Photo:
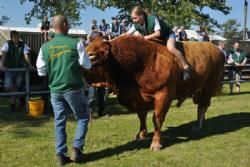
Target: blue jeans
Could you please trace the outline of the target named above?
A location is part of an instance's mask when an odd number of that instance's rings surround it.
[[[65,92],[55,93],[51,93],[51,101],[54,112],[55,126],[55,134],[56,152],[57,154],[66,155],[67,153],[66,124],[67,114],[70,109],[72,110],[77,121],[77,126],[75,134],[75,138],[73,142],[73,146],[82,150],[85,143],[85,137],[87,132],[88,126],[88,124],[90,116],[88,108],[87,99],[85,96],[83,89],[78,89],[80,90],[74,90]]]
[[[8,71],[6,72],[5,73],[5,78],[4,80],[5,84],[5,88],[21,88],[23,79],[24,79],[24,72],[12,71]]]

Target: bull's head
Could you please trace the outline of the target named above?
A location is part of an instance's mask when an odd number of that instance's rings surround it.
[[[107,59],[110,53],[111,47],[110,43],[107,41],[103,40],[103,38],[99,37],[101,38],[97,38],[86,47],[86,53],[88,54],[92,65],[101,64]]]

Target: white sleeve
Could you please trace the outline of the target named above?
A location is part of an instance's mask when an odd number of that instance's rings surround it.
[[[247,57],[246,56],[241,64],[245,65],[247,61]]]
[[[133,24],[128,31],[126,33],[130,35],[131,35],[135,32],[136,32],[135,26]]]
[[[77,47],[78,52],[79,56],[79,59],[78,59],[80,66],[81,66],[86,69],[90,69],[91,67],[91,63],[89,58],[85,51],[85,48],[81,42],[78,42]]]
[[[154,29],[155,33],[156,31],[160,31],[161,29],[159,21],[157,17],[155,19],[155,24]]]
[[[43,58],[42,49],[40,49],[36,63],[36,65],[39,77],[40,76],[46,76],[47,74],[46,66],[45,61]]]
[[[30,52],[30,48],[26,43],[24,47],[24,52],[22,53],[27,54]]]
[[[1,50],[7,52],[8,52],[9,46],[8,47],[8,42],[5,42],[4,45],[3,45]]]
[[[228,58],[228,62],[226,63],[230,64],[234,63],[234,60],[232,58],[232,54],[230,54]]]

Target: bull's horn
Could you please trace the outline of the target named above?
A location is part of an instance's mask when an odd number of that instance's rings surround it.
[[[92,55],[88,57],[90,58],[88,59],[92,60],[96,58],[96,55]]]

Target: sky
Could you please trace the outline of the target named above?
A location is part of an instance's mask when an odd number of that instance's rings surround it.
[[[31,24],[29,25],[26,24],[24,18],[25,13],[27,13],[32,7],[32,3],[28,2],[22,5],[19,4],[20,0],[0,0],[0,16],[5,15],[9,16],[11,18],[5,26],[16,27],[37,27],[40,21],[33,19]],[[77,28],[79,29],[83,29],[88,33],[90,30],[90,26],[92,19],[96,19],[98,21],[98,25],[101,21],[101,19],[105,19],[107,23],[111,23],[111,17],[116,16],[118,12],[118,10],[114,8],[110,8],[103,11],[100,10],[92,7],[87,7],[86,9],[81,11],[81,19],[82,25]],[[228,0],[227,4],[233,8],[230,13],[231,14],[225,15],[221,12],[215,11],[208,8],[206,8],[202,11],[205,13],[208,13],[212,18],[217,19],[219,23],[223,23],[229,19],[236,19],[241,25],[241,29],[243,29],[244,21],[244,0]],[[248,13],[247,26],[250,30],[250,3],[248,7]]]

